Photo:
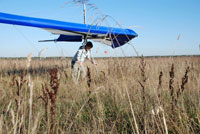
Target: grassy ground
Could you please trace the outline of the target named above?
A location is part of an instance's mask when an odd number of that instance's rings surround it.
[[[0,133],[71,133],[125,133],[168,134],[196,134],[200,132],[200,57],[153,57],[151,58],[117,58],[97,59],[98,67],[98,74],[92,65],[86,62],[84,66],[88,68],[87,78],[83,79],[76,85],[72,80],[70,72],[70,59],[41,59],[43,60],[32,59],[30,66],[27,66],[27,59],[0,59]]]

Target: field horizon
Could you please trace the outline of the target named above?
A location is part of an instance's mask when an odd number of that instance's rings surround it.
[[[146,56],[142,55],[140,56],[124,56],[114,57],[116,56],[112,57],[114,56],[107,57],[109,56],[102,57],[104,56],[100,57],[92,57],[95,58],[99,59],[103,58],[104,59],[113,57],[111,58],[138,58],[142,57],[147,58],[153,58],[168,57],[200,57],[200,55],[158,55]],[[61,58],[65,58],[70,59],[74,57],[72,56],[53,56],[43,57],[33,56],[32,59],[36,59],[45,58],[43,59],[47,58],[45,59],[56,58],[54,59]],[[28,57],[0,57],[0,59],[25,59]]]

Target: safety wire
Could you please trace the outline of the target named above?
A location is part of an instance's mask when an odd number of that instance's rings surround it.
[[[67,51],[59,44],[58,45],[59,47],[62,51],[61,56],[64,57],[67,55],[69,55]]]
[[[34,48],[37,52],[38,54],[39,51],[31,41],[24,35],[22,31],[18,29],[15,25],[13,25],[14,29],[23,37],[30,46]]]

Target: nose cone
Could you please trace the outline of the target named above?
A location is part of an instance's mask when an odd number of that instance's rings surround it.
[[[138,35],[136,32],[131,29],[127,29],[125,30],[129,31],[129,35],[135,37],[139,36]]]

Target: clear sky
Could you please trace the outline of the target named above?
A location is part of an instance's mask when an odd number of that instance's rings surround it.
[[[103,14],[112,16],[122,27],[133,29],[139,36],[131,41],[137,51],[145,56],[162,55],[187,55],[200,54],[200,0],[90,0],[89,3],[93,3]],[[39,51],[45,48],[49,48],[44,52],[44,56],[73,56],[81,44],[82,43],[39,43],[38,40],[55,39],[57,36],[41,29],[28,27],[16,26],[4,24],[0,24],[0,57],[24,57],[33,52],[33,56],[37,56]],[[26,16],[59,20],[63,21],[83,23],[82,6],[69,3],[67,3],[73,0],[0,0],[0,12],[15,14]],[[121,48],[113,49],[108,46],[97,43],[94,43],[94,48],[91,53],[95,56],[136,56],[133,47],[129,45],[125,45]],[[89,10],[87,14],[87,20],[90,25],[98,15],[98,10]],[[112,19],[108,17],[107,22],[112,26],[116,26],[116,22]],[[108,50],[108,55],[103,54]],[[177,40],[179,34],[181,35],[179,40]],[[107,26],[107,23],[103,24]]]

